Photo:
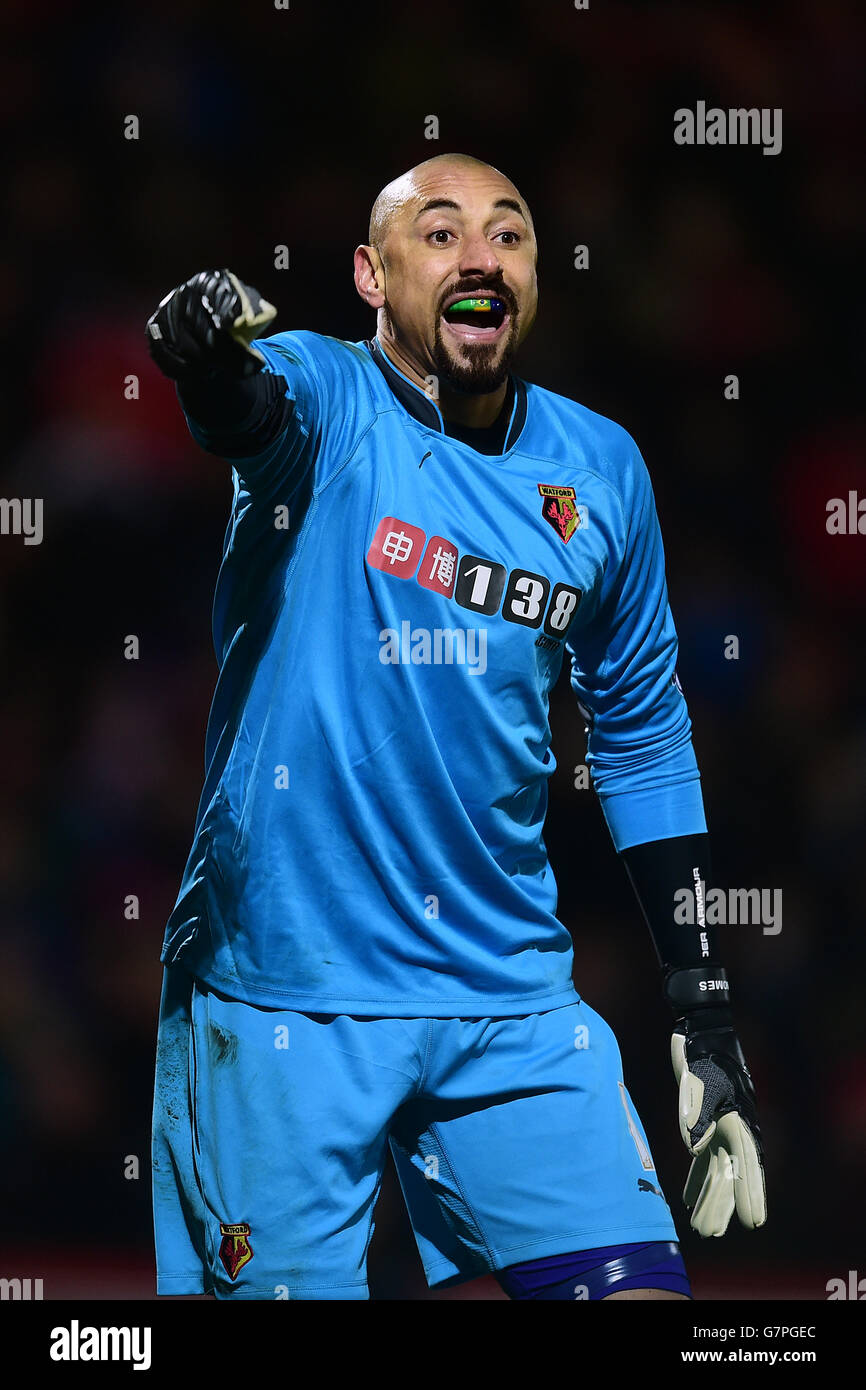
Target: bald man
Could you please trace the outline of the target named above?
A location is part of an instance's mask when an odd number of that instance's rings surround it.
[[[734,1211],[748,1228],[765,1220],[763,1172],[751,1081],[732,1025],[726,974],[702,907],[709,868],[706,825],[665,582],[662,546],[648,473],[632,437],[610,420],[515,375],[512,360],[537,316],[536,238],[527,201],[500,171],[465,155],[438,155],[388,184],[373,204],[368,241],[354,253],[355,289],[376,314],[376,336],[354,343],[304,330],[261,337],[277,311],[229,271],[202,272],[167,295],[147,324],[150,353],[176,386],[193,438],[232,466],[233,502],[213,607],[219,672],[206,737],[206,773],[188,863],[166,932],[154,1103],[153,1187],[159,1293],[229,1298],[367,1299],[367,1255],[386,1154],[391,1148],[429,1286],[442,1287],[491,1271],[511,1299],[682,1299],[691,1296],[677,1237],[610,1027],[574,988],[571,936],[556,915],[557,889],[542,839],[552,754],[547,700],[567,652],[595,790],[655,942],[675,1023],[672,1044],[683,1138],[693,1158],[684,1198],[701,1235],[722,1235]],[[697,901],[684,926],[674,916],[684,890]]]

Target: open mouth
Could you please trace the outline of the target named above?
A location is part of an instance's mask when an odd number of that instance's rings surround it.
[[[505,301],[495,295],[482,293],[473,295],[454,295],[442,313],[442,322],[449,333],[461,342],[468,343],[496,341],[506,332],[511,319]]]

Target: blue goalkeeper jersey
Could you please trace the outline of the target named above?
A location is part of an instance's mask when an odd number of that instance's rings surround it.
[[[242,457],[243,434],[232,454],[233,502],[214,603],[214,640],[220,669],[206,737],[206,778],[179,896],[169,919],[161,959],[246,1002],[328,1014],[479,1017],[519,1015],[574,1000],[571,935],[557,917],[557,889],[543,839],[548,780],[554,768],[547,700],[567,652],[577,705],[588,728],[588,765],[616,848],[706,830],[688,712],[675,672],[677,643],[667,597],[662,544],[648,471],[633,440],[621,427],[571,400],[511,375],[500,454],[486,454],[449,433],[435,400],[392,366],[376,339],[356,344],[301,330],[257,341],[268,371],[285,379],[290,421],[270,443]],[[215,438],[186,412],[192,436],[207,450]]]

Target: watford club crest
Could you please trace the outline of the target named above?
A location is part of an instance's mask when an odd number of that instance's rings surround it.
[[[249,1243],[250,1227],[247,1223],[227,1224],[220,1223],[220,1231],[222,1238],[219,1250],[219,1257],[231,1280],[235,1280],[239,1272],[252,1258],[254,1253]]]
[[[559,535],[566,544],[580,524],[580,516],[577,508],[575,488],[569,487],[538,484],[538,490],[542,497],[542,514]]]

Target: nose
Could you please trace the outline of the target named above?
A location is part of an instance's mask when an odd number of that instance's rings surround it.
[[[480,231],[465,238],[461,251],[459,270],[461,277],[467,277],[476,274],[491,276],[497,275],[501,269],[496,247],[492,245],[485,235]]]

